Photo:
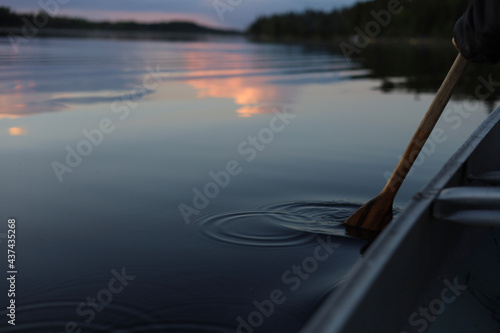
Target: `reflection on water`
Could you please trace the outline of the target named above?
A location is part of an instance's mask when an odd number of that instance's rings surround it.
[[[342,284],[367,241],[347,235],[340,223],[365,200],[374,197],[385,184],[385,174],[392,170],[433,97],[432,93],[451,64],[450,56],[428,47],[409,46],[406,50],[367,48],[362,56],[350,63],[328,45],[256,44],[237,39],[205,42],[52,38],[34,39],[17,55],[12,54],[7,38],[0,39],[0,158],[2,164],[0,197],[2,216],[15,216],[19,221],[17,233],[20,271],[15,300],[20,319],[14,327],[1,320],[1,332],[62,332],[69,323],[87,332],[232,332],[253,322],[255,332],[297,332],[328,293]],[[405,182],[395,202],[401,207],[423,186],[487,115],[490,107],[479,102],[477,110],[458,123],[438,122],[447,140],[435,146]],[[202,216],[187,226],[178,208],[181,203],[192,204],[194,190],[214,181],[211,173],[225,168],[229,161],[239,161],[242,171],[205,203]],[[294,122],[268,136],[275,104],[293,110]],[[106,298],[112,271],[123,269],[134,278],[122,291]],[[256,324],[260,304],[268,304],[273,291],[283,292],[271,315]],[[71,169],[60,183],[51,165],[55,160]],[[471,100],[464,87],[460,97],[449,102],[452,110]],[[112,121],[113,132],[96,131],[105,119]],[[252,160],[238,149],[243,142],[252,151]],[[465,78],[473,89],[478,71]],[[145,78],[153,76],[158,85],[145,84]],[[122,120],[116,108],[125,108],[128,113]],[[0,290],[7,290],[7,280],[2,280]],[[415,63],[428,52],[421,67]],[[384,81],[390,81],[385,90],[379,89]],[[79,160],[71,150],[82,153]],[[101,305],[92,303],[99,296]]]
[[[210,97],[215,98],[231,98],[238,107],[236,111],[240,117],[250,117],[256,114],[270,112],[261,106],[266,104],[285,103],[291,102],[296,92],[296,88],[292,85],[276,86],[276,81],[283,77],[289,84],[291,80],[300,80],[307,76],[310,79],[313,72],[316,79],[330,75],[325,74],[349,69],[350,67],[346,60],[339,57],[312,56],[304,53],[298,47],[290,46],[284,50],[273,50],[273,45],[265,52],[257,54],[240,52],[226,54],[222,52],[209,56],[200,56],[199,52],[186,52],[186,60],[188,73],[186,82],[196,89],[198,98]],[[282,57],[287,59],[285,61],[281,60]],[[216,70],[211,68],[222,67]]]
[[[266,88],[266,81],[262,78],[258,79],[254,79],[243,77],[233,77],[235,78],[213,79],[205,79],[187,80],[186,82],[198,90],[197,97],[200,98],[208,97],[217,98],[226,98],[233,99],[235,104],[240,107],[235,111],[242,117],[248,117],[261,112],[259,105],[260,103],[269,101],[286,100],[283,96],[279,96],[277,89],[271,86]]]
[[[457,53],[449,45],[437,44],[422,45],[396,44],[384,45],[376,44],[366,48],[356,63],[350,63],[340,55],[338,48],[325,45],[308,45],[304,47],[293,45],[251,45],[240,42],[234,43],[174,43],[167,47],[163,44],[146,43],[133,50],[127,49],[127,42],[116,42],[117,53],[127,51],[127,55],[121,54],[121,62],[114,62],[108,49],[95,48],[93,53],[76,54],[64,48],[64,44],[53,39],[47,39],[35,46],[34,53],[15,55],[6,46],[0,56],[3,71],[0,94],[0,99],[3,109],[0,118],[14,118],[44,112],[67,110],[74,104],[106,102],[127,93],[133,86],[141,85],[145,65],[150,58],[160,66],[163,79],[182,80],[197,90],[197,98],[217,98],[233,100],[236,113],[242,117],[249,117],[262,111],[261,105],[277,103],[290,103],[296,94],[296,84],[331,83],[344,78],[363,78],[370,77],[380,79],[380,88],[386,92],[397,88],[417,93],[436,92]],[[492,77],[493,83],[498,81],[490,65],[475,65],[465,75],[461,85],[457,88],[458,94],[473,96],[478,83],[477,76]],[[82,64],[98,61],[104,69],[82,70]],[[496,90],[486,99],[491,109],[500,93]],[[18,64],[23,66],[13,68],[9,64]],[[351,71],[358,68],[366,69],[359,71]],[[80,42],[71,40],[71,44]],[[97,41],[99,45],[106,41]]]
[[[167,47],[163,44],[147,44],[152,53],[146,53],[148,49],[126,50],[127,55],[122,57],[122,63],[116,63],[110,66],[111,59],[107,49],[96,48],[83,63],[99,62],[104,70],[93,68],[88,71],[81,70],[83,56],[67,50],[62,51],[63,44],[55,39],[42,40],[33,54],[17,56],[7,52],[0,54],[0,58],[8,63],[18,63],[23,66],[15,71],[9,66],[3,76],[4,80],[15,78],[15,83],[5,83],[0,95],[0,99],[6,107],[2,117],[12,118],[36,113],[57,111],[70,109],[72,104],[108,102],[116,98],[120,93],[116,88],[123,87],[122,95],[135,86],[140,85],[145,72],[139,65],[145,63],[151,58],[157,61],[157,65],[161,70],[162,79],[171,80],[181,80],[196,89],[198,98],[219,98],[232,100],[236,106],[235,112],[242,117],[248,117],[263,112],[261,105],[292,102],[297,87],[289,84],[294,82],[303,83],[306,78],[308,83],[337,81],[342,75],[341,71],[347,71],[353,68],[344,58],[321,53],[316,55],[305,53],[300,46],[279,47],[271,45],[262,45],[256,54],[256,47],[245,43],[219,43],[206,48],[207,43],[172,44]],[[127,42],[114,42],[118,45],[117,53],[127,47]],[[281,79],[288,84],[279,86],[275,83]],[[48,66],[40,68],[40,64]]]
[[[373,45],[366,49],[359,60],[363,67],[371,70],[371,77],[381,79],[382,83],[386,83],[387,92],[393,89],[401,89],[419,94],[428,92],[435,93],[438,89],[457,55],[456,51],[447,41],[443,43],[436,42],[422,45],[408,45],[404,43],[396,43],[388,45]],[[455,96],[462,99],[471,98],[478,98],[476,90],[481,81],[477,80],[479,76],[486,78],[490,77],[493,82],[500,81],[498,70],[499,66],[493,66],[489,64],[471,64],[456,89]],[[489,109],[493,110],[496,102],[500,97],[499,89],[494,89],[486,100]],[[394,83],[388,87],[387,83]]]
[[[24,135],[26,134],[26,130],[22,128],[18,127],[12,127],[8,129],[8,131],[11,136],[15,136]]]

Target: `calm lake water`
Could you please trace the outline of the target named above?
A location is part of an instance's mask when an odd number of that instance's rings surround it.
[[[367,241],[346,235],[340,223],[362,203],[379,193],[430,103],[455,54],[449,46],[372,46],[355,59],[348,60],[332,45],[257,44],[241,39],[184,42],[54,38],[33,39],[15,54],[7,38],[0,38],[0,185],[2,253],[7,254],[7,219],[16,218],[16,326],[7,324],[6,281],[2,285],[1,332],[153,332],[298,332],[326,295],[344,282]],[[396,210],[403,209],[408,201],[440,168],[496,105],[496,101],[476,102],[477,71],[474,67],[438,124],[435,133],[397,197]]]

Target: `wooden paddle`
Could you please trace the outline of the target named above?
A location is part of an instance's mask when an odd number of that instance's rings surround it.
[[[392,208],[394,199],[407,174],[408,173],[448,102],[456,85],[467,67],[468,61],[459,54],[456,59],[414,135],[395,169],[380,194],[360,208],[343,223],[346,225],[359,228],[376,231],[381,231],[391,220],[393,216]]]

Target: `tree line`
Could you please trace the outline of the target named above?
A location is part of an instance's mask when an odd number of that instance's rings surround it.
[[[238,33],[237,31],[216,29],[201,26],[195,23],[179,21],[175,22],[141,23],[130,21],[113,22],[103,21],[92,21],[80,18],[67,17],[63,16],[50,16],[46,11],[41,11],[36,13],[24,14],[17,13],[13,11],[8,7],[0,6],[0,28],[20,28],[30,24],[45,28],[54,29],[72,29],[95,30],[111,30],[149,32],[167,32],[200,33],[231,34]]]
[[[335,9],[329,12],[309,10],[300,13],[292,12],[260,17],[253,22],[247,30],[248,34],[256,38],[291,39],[327,39],[348,37],[356,34],[355,27],[362,31],[369,27],[370,21],[374,24],[379,24],[380,32],[377,37],[395,38],[408,37],[422,37],[426,38],[443,37],[451,37],[455,23],[468,7],[470,0],[420,0],[416,1],[404,0],[371,0],[340,9]],[[398,10],[391,11],[394,7]]]
[[[258,38],[285,39],[327,39],[348,37],[356,34],[355,28],[363,30],[370,22],[379,23],[381,19],[388,20],[388,24],[383,24],[377,37],[451,37],[455,21],[463,14],[471,0],[372,0],[358,3],[352,6],[333,10],[329,12],[310,10],[302,12],[291,12],[259,17],[245,30],[248,35]],[[204,27],[191,22],[175,22],[141,23],[130,21],[115,22],[97,21],[61,16],[50,16],[47,12],[41,11],[37,13],[25,14],[16,13],[9,8],[0,6],[0,28],[20,28],[26,25],[26,21],[31,22],[46,22],[43,27],[57,29],[115,30],[128,31],[214,33],[238,33],[233,30],[223,30]],[[398,5],[398,10],[396,14],[391,13],[389,7]],[[388,19],[384,16],[384,12],[389,13]]]

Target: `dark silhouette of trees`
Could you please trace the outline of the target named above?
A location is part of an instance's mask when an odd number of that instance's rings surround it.
[[[355,35],[354,27],[357,27],[363,31],[369,21],[377,22],[372,12],[379,13],[387,10],[390,0],[373,0],[358,3],[350,7],[325,12],[310,10],[300,13],[291,12],[282,14],[260,17],[247,28],[247,33],[254,37],[284,39],[288,38],[307,39],[327,39]],[[390,22],[385,26],[381,26],[381,33],[376,37],[451,37],[455,21],[463,14],[470,2],[469,0],[420,0],[416,1],[400,0],[400,5],[402,9],[399,13],[390,15]]]
[[[142,32],[171,32],[194,33],[234,34],[239,32],[232,30],[225,30],[209,28],[190,22],[181,22],[140,23],[131,21],[113,22],[101,22],[91,21],[79,18],[75,18],[60,16],[51,16],[47,13],[42,11],[31,14],[19,14],[12,11],[7,7],[0,6],[0,28],[20,28],[28,24],[32,24],[37,23],[44,26],[39,28],[60,29],[74,29],[97,30],[137,31]]]
[[[246,29],[249,35],[257,38],[322,40],[336,38],[345,38],[356,34],[355,27],[363,31],[369,22],[376,21],[372,12],[379,13],[387,10],[389,2],[397,0],[373,0],[358,3],[352,6],[333,10],[328,12],[309,10],[300,13],[292,12],[259,17]],[[390,15],[390,23],[381,27],[381,32],[375,37],[451,37],[455,21],[462,15],[470,2],[469,0],[421,0],[415,1],[399,0],[400,5],[403,9],[397,14]],[[47,13],[42,12],[24,15],[13,12],[7,7],[0,7],[0,27],[22,27],[26,20],[30,22],[42,22],[48,18],[45,28],[66,29],[108,30],[133,31],[177,32],[208,33],[236,33],[235,31],[212,29],[188,22],[153,23],[121,22],[96,22],[83,19],[58,16],[50,18]]]

